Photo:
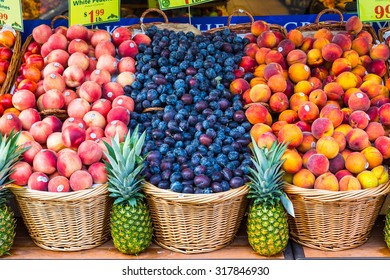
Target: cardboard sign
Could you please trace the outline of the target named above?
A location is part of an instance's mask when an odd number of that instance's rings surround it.
[[[24,28],[23,26],[22,9],[21,0],[0,0],[0,24],[1,26],[5,25],[9,25],[10,26],[14,29],[23,32]]]
[[[366,22],[382,21],[386,21],[390,20],[390,0],[359,0],[357,1],[358,7],[358,15],[361,21]]]
[[[159,0],[160,8],[161,10],[165,10],[179,8],[187,7],[189,6],[201,4],[213,1],[214,0]]]
[[[120,21],[120,0],[69,0],[69,26],[76,24],[87,25],[100,24],[100,23]]]

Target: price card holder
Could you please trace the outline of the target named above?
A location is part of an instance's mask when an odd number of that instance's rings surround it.
[[[23,24],[21,0],[0,0],[0,24],[1,26],[8,25],[12,27],[14,29],[23,32],[24,28]]]
[[[76,24],[87,25],[99,24],[106,22],[115,22],[120,20],[120,0],[69,0],[69,26]]]
[[[213,1],[215,0],[158,0],[160,5],[160,9],[163,10],[173,9],[187,7],[189,6],[201,4]]]
[[[365,22],[384,21],[389,21],[390,19],[390,0],[359,0],[357,1],[358,7],[358,15],[361,21]]]

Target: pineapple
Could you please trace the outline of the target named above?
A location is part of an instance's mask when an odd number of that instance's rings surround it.
[[[12,246],[15,234],[16,221],[14,217],[14,214],[10,208],[7,203],[8,202],[10,193],[9,190],[4,188],[4,185],[10,183],[9,176],[12,172],[12,169],[15,163],[17,163],[21,155],[24,150],[19,148],[16,144],[20,133],[14,134],[12,131],[9,137],[0,135],[0,256],[8,253]]]
[[[144,157],[141,156],[142,149],[145,138],[145,132],[140,136],[136,127],[132,134],[128,133],[123,143],[120,144],[118,134],[112,141],[112,146],[105,143],[108,150],[107,154],[106,168],[108,175],[108,188],[111,197],[115,198],[111,214],[111,235],[115,246],[121,253],[136,255],[150,246],[153,231],[151,217],[142,192],[143,184]]]
[[[390,208],[386,216],[386,219],[384,231],[385,242],[386,242],[388,248],[390,249]]]
[[[292,204],[283,190],[283,176],[284,172],[281,168],[283,162],[281,158],[286,149],[287,145],[283,143],[279,143],[275,141],[269,149],[266,147],[260,149],[252,138],[253,145],[252,150],[253,153],[252,160],[254,168],[250,168],[250,177],[248,198],[253,199],[249,209],[247,225],[248,240],[253,250],[257,253],[264,256],[271,256],[282,252],[285,248],[288,241],[289,235],[286,210],[294,216]]]

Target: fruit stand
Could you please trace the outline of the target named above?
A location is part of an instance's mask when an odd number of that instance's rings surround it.
[[[271,259],[283,260],[335,258],[390,258],[390,214],[386,217],[388,206],[384,202],[390,191],[388,165],[390,157],[390,87],[389,68],[390,48],[387,28],[378,32],[355,16],[344,19],[339,10],[327,9],[317,15],[315,22],[287,31],[283,26],[255,19],[245,10],[236,10],[228,17],[226,26],[202,32],[190,24],[172,23],[161,9],[148,9],[141,16],[138,24],[117,27],[111,32],[79,25],[64,26],[55,23],[68,17],[55,16],[50,24],[40,23],[22,43],[16,31],[3,40],[5,76],[0,99],[1,108],[0,125],[0,256],[5,259]],[[326,12],[340,16],[338,21],[325,22],[320,19]],[[161,21],[143,23],[144,17],[155,12]],[[233,17],[241,15],[248,19],[247,23],[232,24]]]

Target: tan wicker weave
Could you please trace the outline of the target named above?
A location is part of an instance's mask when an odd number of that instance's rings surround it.
[[[14,195],[23,220],[34,243],[43,249],[55,251],[77,251],[94,248],[101,245],[110,239],[110,226],[109,221],[112,202],[108,194],[107,186],[105,184],[94,188],[66,193],[58,193],[30,190],[24,187],[12,185],[7,186]]]
[[[244,186],[224,192],[212,194],[183,194],[161,189],[149,183],[145,183],[144,190],[151,214],[154,228],[154,241],[162,247],[173,251],[188,254],[211,252],[229,245],[234,239],[243,217],[248,203],[247,197],[248,187]]]
[[[2,95],[6,93],[9,93],[12,88],[13,84],[14,85],[19,68],[22,62],[22,57],[21,52],[22,42],[21,35],[19,31],[16,31],[15,43],[14,44],[13,48],[13,52],[8,69],[6,74],[6,78],[0,89],[0,95]]]
[[[300,244],[308,247],[325,251],[339,251],[357,247],[365,243],[369,238],[373,226],[386,196],[390,191],[390,183],[386,183],[375,188],[353,191],[338,191],[340,192],[312,189],[306,189],[288,184],[283,188],[293,203],[295,214],[295,218],[289,216],[289,226],[291,239]]]

